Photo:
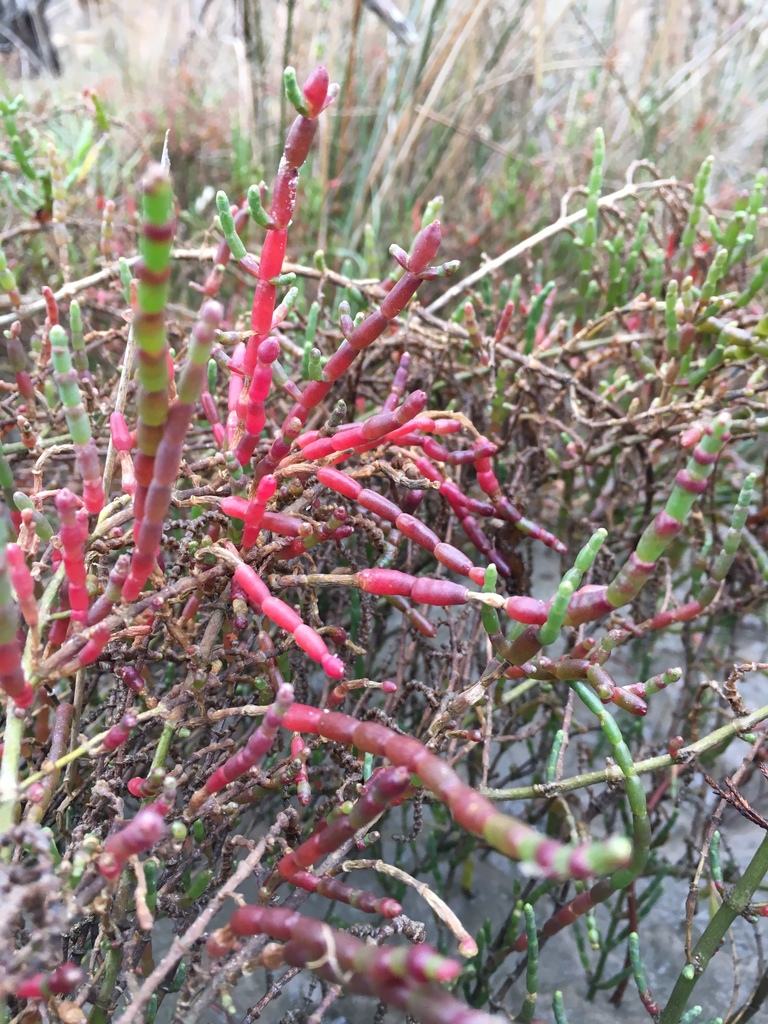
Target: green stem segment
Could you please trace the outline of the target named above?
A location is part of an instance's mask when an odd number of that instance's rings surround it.
[[[95,442],[92,435],[90,420],[83,401],[79,385],[79,375],[73,363],[66,331],[57,323],[50,328],[51,355],[54,371],[54,376],[75,450],[76,463],[83,480],[83,501],[89,513],[98,515],[104,506],[104,493],[102,483],[102,474]]]
[[[584,704],[598,719],[604,734],[612,747],[614,759],[622,772],[629,804],[633,819],[632,854],[630,862],[578,895],[546,922],[541,934],[548,937],[557,933],[606,900],[615,892],[624,889],[637,879],[646,864],[650,850],[650,823],[648,818],[645,793],[630,752],[614,719],[590,685],[582,681],[575,681],[570,684]],[[516,945],[517,950],[526,947],[526,936],[521,936]]]
[[[518,1018],[521,1024],[528,1024],[532,1021],[536,1006],[538,991],[538,972],[539,948],[533,907],[529,904],[525,904],[524,909],[526,937],[527,942],[526,989],[525,999]]]
[[[519,820],[498,811],[485,797],[462,781],[455,771],[416,739],[398,734],[377,722],[362,722],[350,716],[335,712],[325,713],[317,708],[294,703],[286,714],[282,725],[290,731],[310,732],[389,760],[392,764],[406,767],[448,807],[456,822],[508,857],[529,864],[536,873],[551,879],[578,878],[614,872],[617,866],[631,863],[631,845],[625,837],[614,837],[593,843],[568,846],[547,838]]]
[[[542,647],[551,644],[558,638],[568,615],[569,603],[584,574],[592,565],[607,535],[607,529],[598,529],[579,553],[572,568],[565,573],[549,608],[546,621],[539,631],[538,639]]]
[[[173,487],[177,479],[187,432],[206,380],[207,366],[216,330],[223,315],[223,308],[218,301],[210,299],[203,304],[189,343],[188,358],[179,380],[177,400],[172,405],[160,430],[160,438],[151,461],[152,474],[143,497],[142,519],[137,518],[136,547],[128,576],[123,587],[123,599],[130,601],[135,600],[149,577],[160,549],[164,521],[170,505]],[[136,500],[139,496],[137,456],[137,483]]]
[[[133,329],[138,357],[137,373],[139,384],[137,442],[139,450],[134,460],[137,484],[134,502],[135,523],[134,532],[138,537],[148,488],[152,479],[155,457],[163,434],[169,406],[169,366],[165,311],[169,287],[171,247],[175,231],[174,198],[169,174],[159,165],[153,165],[148,171],[143,183],[143,221],[139,241],[140,259],[135,268],[135,275],[138,281],[136,310],[134,314]]]
[[[573,596],[568,606],[567,625],[577,625],[598,618],[632,602],[654,571],[659,559],[678,535],[697,497],[703,493],[718,457],[729,437],[730,415],[724,411],[707,428],[702,438],[694,449],[686,467],[677,474],[675,485],[664,510],[660,511],[644,532],[635,550],[612,582],[606,587],[584,587]]]
[[[711,604],[732,565],[741,540],[748,515],[756,480],[755,474],[750,474],[742,486],[722,548],[714,560],[709,576],[705,581],[696,599],[659,613],[641,625],[644,630],[661,630],[676,622],[687,621],[698,615]]]
[[[659,513],[643,533],[635,551],[606,591],[605,598],[615,608],[630,603],[638,593],[653,571],[658,560],[679,533],[697,497],[704,491],[718,456],[729,436],[730,417],[723,412],[708,428],[702,439],[696,446],[686,468],[678,473],[672,493],[664,510]]]
[[[677,1024],[698,981],[721,944],[733,922],[747,909],[756,890],[768,873],[768,835],[766,835],[753,857],[740,880],[725,896],[721,905],[707,926],[693,949],[690,962],[682,969],[671,995],[659,1018],[659,1024]]]
[[[69,313],[70,319],[70,329],[73,353],[73,361],[75,368],[81,377],[89,375],[89,365],[85,345],[81,310],[77,300],[72,300]]]
[[[646,980],[645,972],[640,953],[639,944],[639,937],[635,931],[629,934],[628,942],[630,961],[641,1002],[651,1016],[655,1018],[659,1011],[658,1007],[654,1001]]]

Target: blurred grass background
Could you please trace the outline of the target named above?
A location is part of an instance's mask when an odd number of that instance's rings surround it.
[[[322,61],[342,88],[339,100],[323,123],[308,175],[303,176],[300,220],[291,244],[355,258],[367,223],[386,246],[397,238],[403,245],[430,197],[443,193],[450,249],[468,259],[504,249],[555,217],[564,191],[586,180],[595,125],[604,126],[608,146],[607,185],[617,182],[632,159],[650,159],[663,174],[689,179],[708,152],[717,156],[713,181],[726,203],[768,159],[766,112],[768,108],[768,7],[758,0],[411,0],[391,0],[413,29],[411,44],[401,39],[361,0],[132,0],[53,0],[48,14],[64,71],[60,79],[33,78],[22,87],[39,112],[67,105],[87,86],[104,98],[113,117],[114,166],[102,169],[103,191],[117,193],[151,152],[157,156],[167,127],[176,186],[182,207],[210,218],[212,188],[225,187],[232,195],[274,172],[289,112],[278,87],[283,66],[293,64],[301,77]]]

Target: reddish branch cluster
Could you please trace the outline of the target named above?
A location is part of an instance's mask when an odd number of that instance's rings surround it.
[[[289,910],[246,905],[236,910],[227,926],[209,938],[207,949],[212,956],[222,956],[238,939],[261,934],[280,941],[284,945],[267,947],[261,961],[273,968],[283,964],[309,968],[329,982],[341,984],[350,991],[373,996],[414,1016],[423,1024],[498,1024],[498,1019],[482,1011],[470,1009],[439,988],[437,983],[453,980],[460,971],[460,964],[444,957],[426,944],[410,947],[371,946],[350,934],[332,929],[324,923]]]
[[[362,352],[387,333],[424,281],[450,274],[456,265],[431,266],[442,240],[437,220],[418,232],[410,251],[390,250],[403,272],[375,311],[356,321],[342,308],[340,346],[304,387],[282,377],[280,341],[273,334],[297,298],[294,289],[278,304],[278,290],[291,282],[282,272],[299,170],[307,158],[320,114],[335,96],[324,69],[318,67],[301,91],[289,75],[288,87],[298,112],[287,139],[267,211],[263,189],[251,189],[247,207],[232,206],[222,193],[217,201],[225,241],[219,246],[215,269],[200,290],[206,297],[188,343],[187,357],[177,382],[164,318],[175,224],[173,194],[167,169],[153,166],[144,180],[144,208],[132,325],[137,347],[137,426],[133,433],[120,410],[110,416],[112,444],[122,463],[124,491],[133,499],[134,552],[117,558],[102,596],[92,602],[85,565],[91,519],[103,506],[99,461],[79,387],[82,372],[71,360],[50,289],[46,297],[56,374],[83,481],[84,501],[65,486],[53,494],[59,525],[53,567],[64,567],[56,621],[47,634],[49,676],[70,674],[99,658],[113,634],[110,614],[116,605],[136,602],[155,569],[162,570],[162,541],[191,423],[200,402],[237,493],[220,498],[219,509],[233,521],[227,538],[218,522],[211,530],[206,551],[231,568],[228,594],[236,633],[249,628],[249,608],[281,630],[334,680],[343,679],[345,663],[328,649],[323,628],[310,626],[289,603],[274,595],[251,561],[263,530],[287,538],[280,560],[295,560],[323,542],[340,542],[353,531],[347,506],[339,503],[324,524],[309,525],[297,514],[270,509],[282,480],[292,477],[317,483],[368,512],[393,549],[402,537],[424,549],[445,569],[471,581],[482,593],[450,579],[415,575],[379,565],[311,581],[351,587],[392,600],[427,634],[433,626],[407,602],[446,607],[474,602],[504,610],[515,626],[508,640],[491,612],[483,621],[499,658],[512,674],[589,682],[600,700],[642,715],[648,697],[673,680],[673,672],[619,689],[604,666],[618,638],[609,634],[599,646],[587,638],[557,662],[538,653],[566,626],[579,626],[633,601],[704,488],[729,427],[722,415],[697,438],[688,467],[680,472],[669,504],[646,530],[632,556],[609,585],[578,587],[584,566],[547,603],[523,596],[496,597],[483,566],[443,539],[416,514],[431,485],[445,499],[473,548],[505,576],[511,569],[479,524],[483,517],[498,518],[562,554],[567,549],[554,535],[523,516],[504,493],[492,465],[498,448],[457,414],[430,413],[423,390],[406,394],[410,357],[404,353],[383,409],[359,421],[304,431],[307,423]],[[569,846],[547,837],[499,810],[421,742],[384,725],[298,703],[273,670],[274,701],[245,745],[215,769],[188,803],[191,816],[235,781],[247,778],[270,751],[281,727],[293,733],[285,778],[295,783],[301,806],[311,801],[305,732],[389,762],[375,771],[355,799],[279,860],[266,888],[270,892],[283,881],[390,919],[401,913],[400,904],[309,870],[422,784],[446,805],[458,825],[547,880],[578,879],[615,872],[631,863],[632,845],[624,837]],[[430,949],[375,947],[285,909],[245,906],[207,943],[210,953],[222,956],[238,938],[262,933],[283,943],[272,960],[314,969],[325,979],[385,1000],[428,1024],[484,1024],[492,1018],[460,1006],[433,985],[455,978],[459,966]],[[45,529],[39,509],[14,507],[8,521],[19,534],[18,544],[0,537],[0,688],[23,710],[34,701],[18,633],[17,606],[39,647],[36,589],[27,561],[34,532]],[[153,800],[105,841],[96,865],[106,880],[115,881],[131,857],[150,850],[164,838],[177,782],[161,767],[127,784],[133,797]],[[231,353],[226,427],[207,383],[208,363],[224,310],[216,297],[230,252],[255,283],[248,340]],[[368,487],[338,465],[377,448],[406,456],[422,478],[397,501]],[[78,983],[77,970],[67,963],[56,971],[22,981],[16,994],[28,998],[67,993]],[[273,380],[291,397],[292,407],[249,475],[248,469],[262,439]],[[18,393],[31,402],[36,397],[15,326],[7,345]],[[692,605],[653,617],[648,628],[659,628],[699,613],[716,590],[710,580]],[[138,718],[129,711],[103,736],[102,751],[113,752],[128,740]],[[239,236],[250,214],[266,231],[259,260],[248,254]],[[443,467],[470,466],[483,497],[474,498],[445,476]],[[121,679],[136,693],[145,687],[138,668],[122,666]],[[353,683],[340,683],[326,698],[329,709],[340,705]],[[466,429],[473,434],[467,448],[449,448],[455,434]],[[200,598],[193,594],[182,618],[193,618]],[[720,582],[730,563],[718,562],[713,582]],[[294,573],[290,586],[309,580]]]

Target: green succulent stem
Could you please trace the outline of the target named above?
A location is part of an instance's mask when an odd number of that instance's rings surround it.
[[[530,1024],[533,1018],[537,1001],[538,989],[539,947],[533,906],[525,903],[524,908],[525,926],[527,941],[526,993],[523,1004],[517,1019],[524,1024]]]
[[[569,601],[578,587],[584,574],[590,568],[607,536],[607,529],[598,529],[577,556],[573,567],[565,573],[549,609],[546,622],[541,627],[538,634],[538,639],[542,647],[554,643],[558,637],[567,618]]]
[[[737,884],[724,895],[723,901],[705,929],[692,951],[690,960],[681,971],[670,997],[659,1018],[659,1024],[677,1024],[696,985],[720,946],[732,924],[748,907],[756,890],[768,873],[768,835],[766,835]]]
[[[664,510],[658,514],[644,532],[635,550],[607,589],[605,596],[608,603],[616,608],[629,603],[635,598],[653,571],[658,560],[678,535],[697,498],[705,488],[706,482],[713,472],[716,460],[729,437],[730,415],[722,412],[708,428],[696,447],[685,468],[678,473],[674,487]]]

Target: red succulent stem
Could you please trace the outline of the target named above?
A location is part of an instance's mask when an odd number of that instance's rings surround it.
[[[482,445],[488,443],[487,438],[480,438],[476,444],[478,455],[475,463],[478,483],[482,489],[491,499],[497,515],[514,525],[519,530],[534,539],[538,540],[561,554],[567,553],[567,547],[554,535],[522,515],[503,494],[499,483],[493,470],[490,457],[483,449]]]
[[[273,497],[277,487],[277,481],[274,476],[268,475],[260,480],[257,486],[255,495],[248,505],[244,519],[245,527],[242,540],[242,548],[247,551],[256,543],[268,501]]]
[[[71,622],[77,626],[85,625],[88,617],[89,599],[87,588],[84,544],[88,534],[88,513],[82,506],[81,500],[66,487],[57,493],[54,498],[60,521],[59,536],[68,585],[68,599],[71,610]]]
[[[354,689],[365,688],[379,689],[386,694],[392,694],[397,692],[397,684],[391,680],[385,680],[379,683],[372,682],[368,680],[348,680],[340,684],[333,689],[326,700],[326,707],[330,710],[335,710],[343,701],[348,693]]]
[[[302,522],[297,517],[284,513],[277,513],[265,511],[262,517],[261,528],[268,531],[284,536],[293,537],[300,537]],[[238,495],[221,499],[221,510],[230,517],[244,521],[250,504],[249,500]]]
[[[267,711],[262,722],[250,738],[244,748],[231,757],[208,778],[204,787],[196,792],[190,800],[190,808],[194,813],[211,796],[217,793],[229,784],[244,775],[259,763],[262,758],[268,753],[293,701],[293,688],[285,683],[277,692],[275,702]]]
[[[121,666],[117,673],[124,684],[131,690],[138,693],[145,689],[146,684],[138,668],[134,665],[130,665]]]
[[[288,229],[294,211],[299,170],[306,160],[317,129],[317,118],[329,100],[329,76],[324,67],[318,67],[309,77],[303,89],[303,112],[298,115],[289,131],[272,191],[272,200],[264,221],[267,229],[258,265],[256,286],[251,311],[251,334],[245,354],[244,371],[247,383],[247,403],[240,403],[238,410],[238,426],[242,434],[236,452],[240,464],[245,465],[250,459],[265,421],[264,403],[269,393],[272,378],[271,365],[279,355],[279,343],[268,335],[273,328],[277,290],[277,280],[281,272],[286,249]]]
[[[445,465],[456,466],[472,464],[476,461],[477,455],[475,448],[468,449],[450,450],[438,442],[432,437],[421,437],[414,433],[398,433],[389,436],[387,440],[395,441],[404,446],[419,446],[427,456]],[[424,429],[421,424],[417,423],[418,430]],[[441,421],[432,421],[438,427]],[[496,446],[489,442],[495,452]]]
[[[27,370],[28,362],[26,353],[20,339],[21,329],[21,322],[17,320],[12,323],[6,337],[6,342],[8,357],[11,368],[14,372],[16,383],[20,396],[30,403],[34,403],[36,399],[33,383]]]
[[[22,664],[22,655],[18,632],[18,610],[11,591],[11,577],[7,557],[5,524],[0,520],[0,689],[20,707],[25,709],[31,705],[34,699],[34,690],[27,681]]]
[[[304,554],[319,543],[329,541],[338,541],[352,535],[355,529],[353,525],[346,522],[348,515],[346,508],[340,507],[333,510],[327,522],[318,524],[314,527],[304,524],[311,531],[295,540],[279,551],[281,560],[290,560]]]
[[[97,625],[90,633],[90,637],[72,661],[63,665],[58,671],[63,676],[68,675],[96,661],[110,640],[112,633],[112,628],[108,625]]]
[[[493,516],[497,514],[494,505],[472,499],[462,493],[455,483],[445,478],[426,456],[415,459],[415,464],[420,473],[429,480],[439,483],[439,492],[448,502],[459,521],[465,534],[476,549],[494,564],[502,576],[509,577],[512,572],[505,558],[498,552],[484,533],[473,514]]]
[[[127,860],[132,856],[149,850],[159,842],[166,830],[163,814],[152,805],[141,809],[123,829],[109,837],[104,844],[103,851],[98,860],[98,869],[105,878],[113,880],[118,878]]]
[[[40,289],[45,302],[46,312],[46,326],[49,327],[59,324],[59,313],[57,301],[53,291],[49,286],[45,285]]]
[[[35,596],[35,584],[26,562],[25,552],[15,543],[9,543],[6,547],[6,556],[11,584],[15,592],[24,621],[30,629],[37,629],[39,618],[37,602]]]
[[[379,897],[368,891],[356,888],[328,875],[319,876],[307,871],[296,870],[289,879],[290,883],[308,892],[315,893],[328,899],[351,906],[364,913],[378,914],[390,920],[402,914],[402,906],[392,897]]]
[[[239,938],[262,934],[293,944],[295,959],[301,958],[301,966],[309,966],[331,958],[342,972],[366,975],[379,981],[391,981],[404,979],[421,984],[431,981],[450,981],[456,978],[460,970],[460,964],[441,955],[426,944],[402,947],[372,946],[344,931],[332,931],[325,923],[287,909],[246,905],[235,911],[226,929],[233,936]]]
[[[132,712],[126,712],[122,717],[119,723],[111,727],[101,743],[106,751],[113,751],[122,744],[127,741],[133,728],[138,724],[138,717]]]
[[[69,627],[69,619],[65,617],[53,619],[48,634],[48,642],[53,648],[60,647],[65,641]],[[59,590],[57,609],[57,613],[64,613],[70,610],[69,603],[68,588],[68,582],[65,578]]]
[[[411,358],[409,353],[405,352],[400,357],[399,364],[391,385],[391,389],[385,401],[382,406],[382,412],[386,412],[394,410],[400,401],[407,384]]]
[[[311,627],[303,622],[298,613],[286,603],[272,595],[267,586],[252,567],[241,561],[233,548],[224,555],[223,551],[218,552],[235,566],[234,577],[249,601],[257,611],[261,612],[282,629],[292,635],[297,645],[314,660],[321,664],[325,672],[333,678],[341,679],[344,673],[344,665],[340,658],[330,653],[322,637]]]
[[[136,441],[134,434],[130,430],[124,416],[121,412],[116,411],[110,414],[110,433],[114,447],[117,452],[130,452],[135,445]]]
[[[436,982],[454,980],[461,966],[456,962],[445,958],[425,944],[408,947],[393,947],[369,945],[346,932],[333,930],[326,924],[282,908],[244,906],[235,911],[229,925],[209,937],[207,949],[212,956],[224,955],[235,938],[263,934],[285,942],[285,946],[272,951],[272,963],[285,962],[297,967],[307,967],[329,982],[342,985],[347,991],[375,997],[413,1016],[423,1024],[501,1024],[500,1019],[480,1010],[471,1009],[440,988]]]
[[[204,391],[201,397],[201,403],[204,414],[212,429],[216,443],[220,448],[224,445],[226,438],[226,434],[219,415],[215,400],[209,391]]]
[[[284,718],[283,726],[294,731],[310,732],[345,745],[355,746],[360,751],[382,757],[418,776],[423,784],[447,805],[456,822],[509,857],[530,864],[540,874],[548,878],[583,878],[591,874],[607,874],[628,863],[632,845],[622,836],[599,842],[568,846],[539,834],[523,822],[502,813],[488,800],[465,783],[454,771],[416,739],[401,735],[376,722],[361,722],[353,717],[336,712],[326,712],[303,704],[293,704]]]
[[[109,574],[108,581],[104,592],[93,604],[89,610],[87,624],[92,626],[106,618],[111,612],[115,604],[120,601],[124,584],[130,567],[130,555],[122,554],[117,559]]]
[[[372,440],[359,442],[359,435],[352,432],[369,422],[341,424],[337,429],[332,442],[327,437],[324,445],[320,444],[322,436],[319,431],[308,431],[296,440],[297,445],[308,458],[317,458],[335,455],[331,464],[335,466],[354,455],[363,454],[384,444],[399,444],[403,446],[427,446],[433,439],[421,437],[418,432],[445,434],[457,432],[461,429],[461,422],[450,419],[435,419],[425,415],[419,415]],[[457,463],[474,461],[474,452],[450,452],[439,444],[436,449],[444,453],[448,459],[456,458]],[[388,414],[381,413],[369,418],[374,421]]]
[[[350,331],[349,335],[325,366],[320,381],[311,381],[303,391],[299,400],[291,409],[285,418],[280,437],[273,442],[269,452],[258,464],[256,470],[257,479],[276,470],[282,460],[290,451],[292,443],[300,434],[310,413],[325,399],[334,383],[347,371],[359,354],[381,336],[415,294],[429,263],[437,254],[441,238],[440,222],[434,221],[416,236],[406,272],[384,299],[378,311],[373,313]]]
[[[309,462],[349,449],[364,451],[369,445],[381,443],[382,439],[390,440],[387,436],[399,427],[407,426],[424,408],[428,399],[424,391],[416,391],[407,397],[401,406],[394,410],[379,413],[358,424],[351,424],[345,429],[340,429],[333,437],[319,438],[305,445],[302,450],[304,458]]]
[[[83,971],[71,962],[65,962],[49,974],[37,973],[21,980],[16,987],[15,994],[17,998],[46,1000],[53,996],[62,996],[71,994],[83,980]]]
[[[354,805],[332,822],[313,834],[295,850],[278,861],[277,870],[283,879],[290,882],[296,871],[308,869],[319,859],[337,849],[358,831],[371,823],[396,801],[402,798],[410,786],[410,772],[404,767],[381,768],[372,774]]]
[[[373,568],[362,570],[350,578],[351,584],[366,592],[382,596],[392,596],[409,597],[418,603],[440,606],[462,605],[467,603],[469,591],[467,587],[448,580],[414,576],[397,570]]]
[[[467,556],[457,548],[440,540],[437,534],[415,517],[405,513],[393,502],[374,491],[363,487],[350,476],[330,467],[323,467],[316,472],[319,482],[356,502],[375,514],[389,521],[406,537],[432,553],[438,561],[452,571],[468,577],[478,584],[483,582],[484,570],[475,566]],[[389,570],[370,570],[383,573]]]

